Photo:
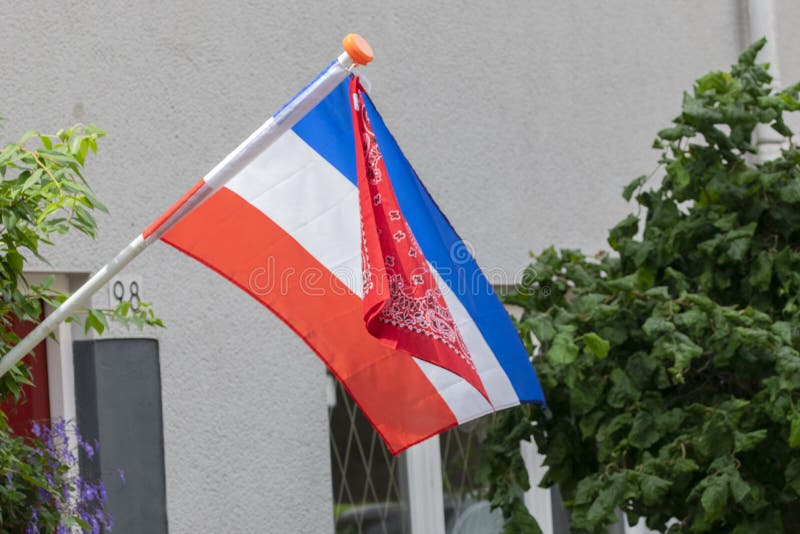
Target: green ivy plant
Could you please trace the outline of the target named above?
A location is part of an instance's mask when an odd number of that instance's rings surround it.
[[[608,241],[614,253],[588,256],[577,250],[546,249],[527,269],[522,285],[504,299],[523,310],[516,325],[531,354],[547,400],[547,407],[529,406],[500,413],[484,444],[481,474],[490,484],[490,498],[509,520],[506,532],[538,532],[520,499],[529,484],[519,451],[519,440],[534,438],[548,469],[541,486],[559,486],[576,532],[603,532],[618,519],[614,510],[624,510],[632,524],[644,517],[649,528],[665,532],[797,532],[800,527],[800,271],[800,152],[785,121],[786,113],[799,110],[798,84],[782,91],[773,91],[767,65],[755,63],[763,39],[744,52],[729,72],[714,71],[697,80],[691,93],[684,94],[682,110],[670,127],[659,132],[653,147],[661,151],[661,185],[649,187],[648,176],[638,177],[623,190],[625,200],[635,199],[638,209],[610,230]],[[754,130],[764,123],[786,138],[778,159],[757,163]]]
[[[71,128],[50,136],[31,130],[17,142],[8,143],[0,149],[0,356],[6,354],[19,340],[13,328],[13,324],[28,321],[39,322],[44,304],[57,307],[67,296],[54,289],[52,277],[36,283],[25,277],[26,262],[34,257],[46,263],[45,251],[57,235],[75,231],[93,238],[97,231],[93,210],[107,211],[89,187],[82,173],[88,155],[95,152],[103,131],[90,125]],[[54,449],[53,440],[33,439],[27,441],[15,438],[8,427],[5,414],[0,411],[0,530],[11,532],[36,531],[37,525],[60,525],[63,529],[76,525],[86,528],[88,518],[79,504],[85,500],[81,495],[59,497],[63,489],[81,490],[83,482],[77,483],[71,479],[70,453]],[[127,301],[111,309],[85,309],[70,319],[82,322],[86,331],[93,330],[101,334],[111,319],[127,325],[164,326],[146,303],[133,310]],[[31,384],[31,374],[23,361],[0,378],[0,399],[20,399],[22,385]]]

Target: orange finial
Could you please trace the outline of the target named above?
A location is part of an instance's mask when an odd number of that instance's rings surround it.
[[[373,50],[367,41],[359,35],[354,33],[349,33],[342,41],[343,47],[350,57],[356,64],[365,65],[373,60]]]

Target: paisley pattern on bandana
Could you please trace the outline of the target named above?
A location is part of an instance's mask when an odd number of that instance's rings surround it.
[[[351,98],[357,150],[358,181],[362,239],[362,259],[365,320],[368,331],[384,343],[423,360],[449,370],[468,382],[488,400],[488,396],[468,350],[425,258],[399,207],[364,105],[358,80],[354,78],[351,84]]]

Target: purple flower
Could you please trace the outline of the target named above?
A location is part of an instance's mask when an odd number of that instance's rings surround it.
[[[77,461],[75,457],[69,449],[65,446],[64,450],[62,451],[61,451],[63,456],[66,461],[66,463],[73,464]]]
[[[90,501],[96,498],[97,494],[94,488],[91,484],[82,484],[81,491],[80,489],[81,498],[86,501]]]
[[[60,419],[53,427],[53,431],[57,437],[62,438],[62,439],[66,438],[66,420]]]
[[[87,456],[90,460],[93,459],[95,451],[94,449],[89,443],[85,442],[81,442],[81,445],[83,449]]]
[[[101,481],[97,484],[96,488],[99,495],[101,501],[103,501],[107,500],[107,495],[106,488],[103,482]]]
[[[98,454],[99,447],[96,439],[89,443],[81,437],[74,424],[60,420],[51,424],[32,423],[32,433],[37,439],[25,452],[27,463],[37,470],[35,474],[47,488],[39,487],[29,497],[30,518],[22,532],[33,534],[38,534],[40,530],[67,534],[71,533],[70,523],[78,518],[89,526],[88,531],[99,534],[104,526],[110,530],[112,524],[111,517],[102,509],[108,494],[102,482],[85,480],[76,474],[77,460],[76,450],[81,450],[91,459]],[[3,472],[9,486],[15,479],[14,472]],[[59,518],[64,522],[56,526],[49,522]],[[124,484],[124,471],[118,470],[119,474]],[[77,449],[70,447],[75,443],[79,444]]]
[[[26,534],[39,534],[38,523],[38,514],[36,508],[33,508],[32,510],[30,523],[26,526]]]

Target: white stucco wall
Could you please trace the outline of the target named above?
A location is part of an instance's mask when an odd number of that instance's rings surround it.
[[[9,117],[2,134],[13,139],[32,126],[47,131],[79,121],[92,122],[109,131],[87,174],[112,215],[102,217],[99,240],[69,239],[51,253],[53,270],[89,272],[108,259],[338,54],[341,36],[358,30],[373,43],[377,60],[365,71],[373,85],[372,94],[395,135],[438,202],[485,268],[505,270],[512,279],[526,263],[528,252],[551,244],[595,250],[605,246],[606,229],[629,210],[619,195],[624,183],[655,168],[658,154],[649,149],[653,137],[679,110],[681,94],[699,74],[734,62],[743,43],[744,23],[739,0],[611,1],[403,2],[181,2],[34,2],[8,5],[3,11],[0,115]],[[155,334],[161,341],[168,507],[171,532],[326,532],[332,530],[324,371],[308,349],[264,309],[210,271],[160,243],[128,268],[143,277],[145,293],[169,327]],[[800,11],[787,0],[780,0],[780,32],[779,52],[786,58],[785,81],[800,73],[800,64],[792,53],[800,44],[792,29]]]

